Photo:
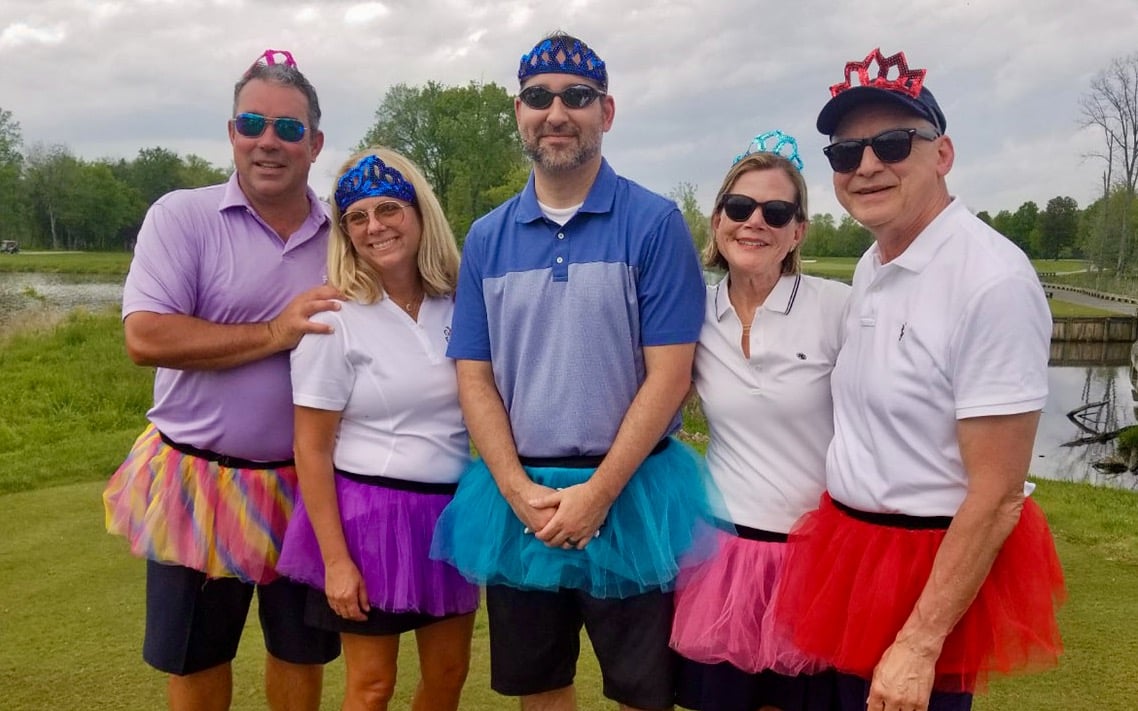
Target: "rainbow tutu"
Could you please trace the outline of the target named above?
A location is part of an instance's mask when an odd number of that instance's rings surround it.
[[[103,494],[107,532],[126,537],[135,555],[162,563],[182,565],[205,573],[211,578],[234,577],[250,583],[267,583],[279,577],[275,569],[297,488],[296,472],[292,465],[266,469],[231,467],[184,453],[164,442],[158,429],[150,423],[136,441],[127,458],[111,478]]]

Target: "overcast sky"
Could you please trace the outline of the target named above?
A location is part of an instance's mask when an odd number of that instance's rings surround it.
[[[1085,157],[1101,146],[1101,136],[1080,126],[1079,102],[1094,75],[1114,59],[1138,50],[1138,0],[892,0],[759,2],[755,0],[566,0],[538,3],[495,0],[390,0],[383,2],[264,0],[4,0],[0,5],[0,105],[20,123],[25,144],[64,144],[83,159],[134,157],[141,148],[161,146],[182,154],[195,153],[223,168],[231,165],[225,123],[230,116],[232,84],[265,48],[289,49],[320,95],[326,144],[309,180],[320,195],[329,193],[335,170],[372,124],[378,103],[393,84],[496,82],[515,92],[518,58],[546,33],[559,28],[582,37],[606,61],[618,113],[603,150],[617,171],[657,191],[668,192],[682,181],[695,183],[705,212],[731,159],[757,134],[777,127],[800,139],[812,211],[840,214],[814,122],[832,84],[841,80],[844,64],[879,46],[885,55],[904,50],[911,67],[927,68],[926,82],[945,111],[958,156],[948,186],[974,210],[1014,210],[1027,199],[1043,207],[1052,196],[1070,195],[1083,207],[1101,190],[1102,161]]]

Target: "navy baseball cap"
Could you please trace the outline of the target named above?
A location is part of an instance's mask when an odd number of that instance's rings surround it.
[[[849,61],[845,67],[845,82],[830,86],[831,98],[819,114],[816,125],[819,132],[828,136],[832,136],[847,113],[857,107],[869,103],[891,103],[931,123],[943,135],[946,129],[946,119],[931,91],[923,86],[926,69],[910,69],[907,65],[903,52],[884,58],[879,48],[871,51],[863,61]],[[888,74],[892,68],[898,69],[897,76],[889,79]],[[851,84],[851,77],[856,74],[858,85]],[[870,76],[874,63],[877,67],[876,76]]]

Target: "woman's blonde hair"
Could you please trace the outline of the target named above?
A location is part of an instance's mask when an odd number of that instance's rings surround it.
[[[808,222],[807,187],[801,172],[787,158],[772,152],[761,151],[749,154],[734,164],[726,175],[716,196],[713,210],[711,215],[712,223],[711,235],[703,251],[702,257],[705,267],[726,270],[729,265],[719,250],[715,237],[714,222],[715,214],[722,210],[722,202],[740,176],[748,172],[760,170],[780,169],[790,178],[795,190],[795,201],[798,206],[794,216],[795,221]],[[795,274],[801,271],[800,249],[803,242],[799,242],[784,258],[781,267],[782,274]]]
[[[333,195],[341,177],[368,155],[376,156],[389,167],[395,169],[413,186],[416,196],[413,206],[420,220],[422,231],[417,258],[417,265],[427,296],[453,295],[456,287],[460,255],[451,229],[438,200],[430,185],[417,167],[407,158],[389,148],[376,146],[354,154],[341,167],[333,184]],[[373,303],[385,297],[380,275],[355,251],[350,238],[342,231],[340,210],[333,200],[331,226],[328,249],[328,282],[341,292],[346,299],[363,303]]]

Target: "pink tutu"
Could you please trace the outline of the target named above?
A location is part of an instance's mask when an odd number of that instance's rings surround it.
[[[670,645],[685,658],[708,664],[727,662],[746,672],[757,673],[768,670],[783,675],[815,674],[828,668],[824,662],[806,655],[794,646],[785,630],[774,623],[773,593],[784,563],[787,543],[751,540],[720,531],[718,554],[699,566],[681,571],[675,597],[675,613]]]

